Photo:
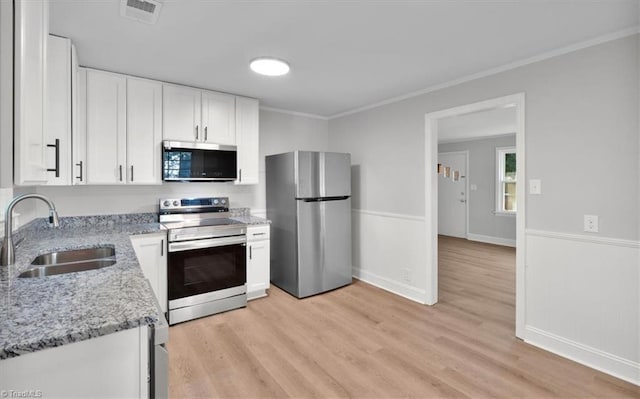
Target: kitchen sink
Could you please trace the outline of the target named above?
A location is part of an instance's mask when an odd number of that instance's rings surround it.
[[[111,257],[115,257],[115,248],[106,246],[102,247],[90,248],[54,252],[43,254],[35,258],[31,263],[33,265],[52,265],[75,262],[100,259]]]
[[[41,255],[35,258],[31,264],[38,266],[25,271],[17,277],[24,278],[39,277],[98,269],[110,266],[116,263],[115,252],[115,248],[104,246],[105,247],[90,248],[53,252]]]

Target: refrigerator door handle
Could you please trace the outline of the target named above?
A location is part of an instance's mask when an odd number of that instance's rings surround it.
[[[296,200],[301,200],[305,202],[317,202],[330,201],[334,201],[345,200],[349,198],[349,196],[338,196],[336,197],[328,197],[308,198],[296,198]]]

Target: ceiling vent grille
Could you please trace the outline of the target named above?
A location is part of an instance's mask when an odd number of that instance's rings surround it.
[[[149,24],[156,24],[162,4],[161,2],[154,0],[121,0],[120,12],[122,16],[128,18],[141,22]]]

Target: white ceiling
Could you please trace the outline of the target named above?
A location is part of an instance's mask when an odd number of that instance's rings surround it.
[[[324,116],[330,116],[534,56],[563,47],[638,26],[638,0],[360,0],[344,1],[332,0],[310,1],[277,0],[247,1],[199,0],[165,0],[158,23],[150,25],[119,17],[120,0],[51,0],[51,33],[71,38],[76,44],[81,65],[148,77],[259,98],[265,106]],[[250,71],[247,65],[252,58],[268,54],[288,60],[293,68],[288,76],[276,78],[259,77]]]
[[[515,134],[516,130],[517,118],[516,112],[517,108],[513,107],[502,107],[479,112],[443,118],[438,120],[438,143],[472,140],[494,136],[500,136],[508,134]]]

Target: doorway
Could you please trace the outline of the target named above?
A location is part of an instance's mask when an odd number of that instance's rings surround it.
[[[425,196],[427,251],[427,288],[425,296],[425,304],[434,304],[438,302],[438,238],[439,206],[438,140],[439,123],[442,119],[458,115],[463,115],[501,108],[510,107],[514,108],[516,117],[515,130],[516,143],[515,148],[517,170],[522,183],[517,185],[515,196],[518,207],[515,217],[516,221],[516,238],[515,305],[515,331],[517,337],[523,338],[525,321],[525,274],[524,270],[525,260],[525,161],[524,119],[525,99],[524,93],[512,95],[430,113],[425,116]]]
[[[438,233],[447,236],[462,238],[467,238],[468,220],[467,193],[467,179],[468,151],[461,151],[459,152],[446,152],[438,154],[438,164],[442,166],[445,170],[441,175],[446,175],[446,168],[449,168],[448,178],[439,180],[438,201]]]

